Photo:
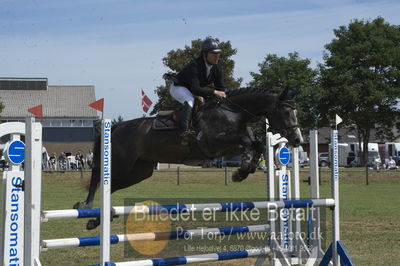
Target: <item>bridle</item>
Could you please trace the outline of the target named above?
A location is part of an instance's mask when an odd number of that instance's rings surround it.
[[[249,111],[240,105],[233,102],[227,98],[220,98],[217,100],[225,101],[241,110],[246,113],[250,115],[252,118],[257,117],[255,114]],[[294,101],[290,100],[280,102],[278,106],[287,107],[288,107],[294,110],[296,109],[294,105]],[[297,124],[291,126],[280,128],[281,132],[286,135],[288,129],[299,128],[299,125]],[[265,123],[269,128],[270,126],[270,125],[266,120]],[[277,112],[279,108],[275,108],[275,112]]]

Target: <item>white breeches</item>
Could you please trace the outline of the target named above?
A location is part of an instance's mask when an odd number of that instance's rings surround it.
[[[194,97],[190,91],[185,87],[181,86],[176,86],[173,84],[171,84],[170,89],[170,93],[173,98],[182,104],[184,104],[184,102],[187,102],[193,109],[194,101]]]

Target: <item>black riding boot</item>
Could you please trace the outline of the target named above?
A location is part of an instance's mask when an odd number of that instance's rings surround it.
[[[180,131],[181,143],[185,145],[187,145],[190,137],[192,134],[193,133],[189,130],[192,113],[192,107],[186,102],[185,102],[182,108],[181,114],[180,127]]]

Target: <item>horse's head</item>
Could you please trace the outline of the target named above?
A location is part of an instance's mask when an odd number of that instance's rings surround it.
[[[299,128],[294,101],[288,94],[288,90],[284,90],[279,96],[279,100],[276,106],[274,119],[270,121],[272,127],[276,130],[286,138],[288,139],[289,143],[295,147],[298,147],[303,141],[301,132]]]

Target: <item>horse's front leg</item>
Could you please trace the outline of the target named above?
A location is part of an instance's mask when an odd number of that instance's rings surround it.
[[[242,160],[241,167],[236,171],[232,175],[232,182],[239,182],[247,178],[248,175],[255,172],[259,162],[259,159],[263,151],[263,144],[259,141],[253,140],[247,136],[242,138],[241,144],[244,146],[244,152]]]

